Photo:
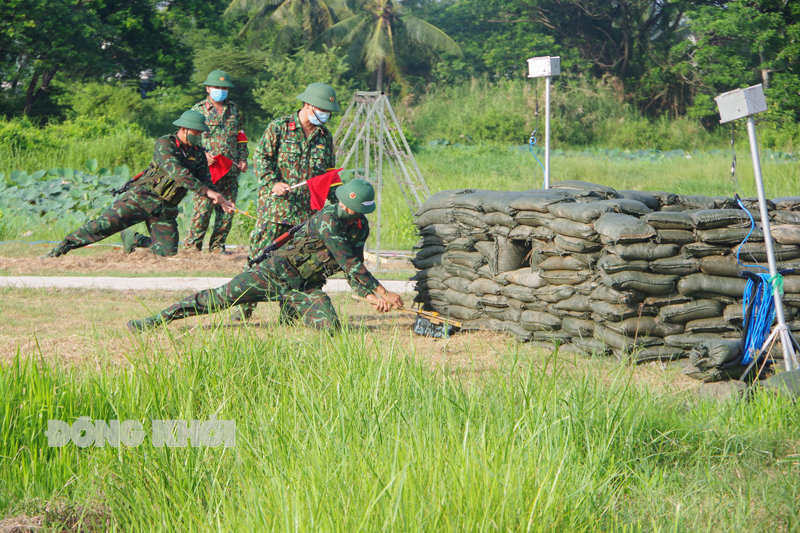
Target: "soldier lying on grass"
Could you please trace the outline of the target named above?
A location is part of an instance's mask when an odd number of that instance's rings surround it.
[[[286,245],[262,262],[246,270],[221,287],[199,292],[145,319],[128,321],[127,326],[133,333],[169,323],[177,319],[220,311],[241,303],[269,301],[285,298],[290,312],[281,317],[285,320],[294,321],[301,317],[307,325],[320,329],[339,329],[340,323],[330,298],[322,289],[328,277],[340,271],[345,273],[353,290],[370,301],[378,312],[385,312],[404,304],[399,295],[387,291],[364,266],[363,259],[364,244],[370,232],[365,214],[373,212],[375,207],[373,186],[364,180],[356,179],[337,189],[336,194],[339,204],[327,206],[311,217]]]
[[[156,141],[152,163],[146,170],[124,187],[121,196],[98,217],[68,235],[54,248],[42,257],[58,257],[70,251],[104,239],[121,231],[124,251],[130,254],[136,247],[147,248],[154,254],[162,256],[176,255],[178,248],[179,236],[177,223],[178,205],[190,190],[206,196],[230,214],[234,211],[235,205],[224,198],[212,183],[205,154],[200,146],[202,132],[208,131],[203,114],[195,111],[186,111],[173,124],[180,128],[177,133],[164,136]],[[150,237],[126,229],[140,222],[145,222],[150,233]]]

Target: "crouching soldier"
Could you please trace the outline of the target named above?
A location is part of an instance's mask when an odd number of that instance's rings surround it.
[[[156,141],[152,163],[144,172],[123,187],[121,196],[116,200],[96,218],[68,235],[54,248],[42,257],[58,257],[72,250],[99,241],[122,231],[121,237],[125,253],[131,253],[136,247],[147,248],[156,255],[167,256],[177,254],[179,237],[177,220],[179,204],[189,190],[206,196],[229,213],[234,211],[235,205],[218,192],[212,183],[205,155],[201,147],[202,133],[208,131],[203,114],[195,111],[186,111],[173,124],[179,127],[177,133],[164,136]],[[150,237],[126,229],[140,222],[146,222]]]
[[[368,220],[364,215],[373,212],[375,207],[373,186],[364,180],[356,179],[337,189],[336,194],[339,204],[327,206],[311,217],[286,245],[259,264],[246,270],[221,287],[197,293],[145,319],[128,321],[127,327],[134,332],[169,323],[177,319],[220,311],[238,304],[283,299],[292,309],[288,316],[294,319],[301,317],[307,325],[321,329],[338,329],[340,324],[330,298],[322,289],[328,277],[340,271],[344,272],[353,291],[370,301],[379,313],[404,304],[397,294],[386,291],[364,266],[363,259],[364,244],[369,234]]]

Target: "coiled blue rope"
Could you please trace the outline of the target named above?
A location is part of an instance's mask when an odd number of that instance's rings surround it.
[[[533,148],[537,142],[536,134],[537,130],[534,130],[531,134],[529,141],[529,146],[531,153],[539,164],[542,169],[544,176],[545,169],[541,162],[536,155]],[[542,187],[544,190],[544,182]]]
[[[755,292],[752,312],[746,326],[747,335],[742,344],[743,350],[743,357],[742,364],[749,364],[760,350],[768,336],[776,314],[774,294],[775,289],[782,291],[782,277],[778,273],[775,280],[768,274],[758,273],[760,280]],[[752,279],[748,279],[745,289],[743,303],[743,311],[746,315],[749,304],[754,283]]]

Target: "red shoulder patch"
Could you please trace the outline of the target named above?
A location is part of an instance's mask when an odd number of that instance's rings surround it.
[[[296,128],[296,123],[293,121],[289,123],[288,127],[289,131],[294,131]]]

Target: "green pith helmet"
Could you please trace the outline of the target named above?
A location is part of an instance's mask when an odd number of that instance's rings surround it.
[[[337,188],[336,193],[337,199],[348,208],[360,214],[368,214],[374,212],[376,208],[374,199],[375,195],[373,186],[365,180],[357,178]]]
[[[190,110],[183,113],[180,118],[173,122],[173,125],[199,131],[206,132],[210,131],[205,122],[205,118],[203,114],[196,111]]]
[[[297,99],[320,109],[333,112],[340,112],[335,90],[327,84],[318,82],[309,85],[304,92],[296,97]]]
[[[234,85],[231,83],[229,75],[225,72],[221,70],[214,70],[208,74],[207,80],[202,85],[208,86],[225,87],[230,88],[234,88]]]

